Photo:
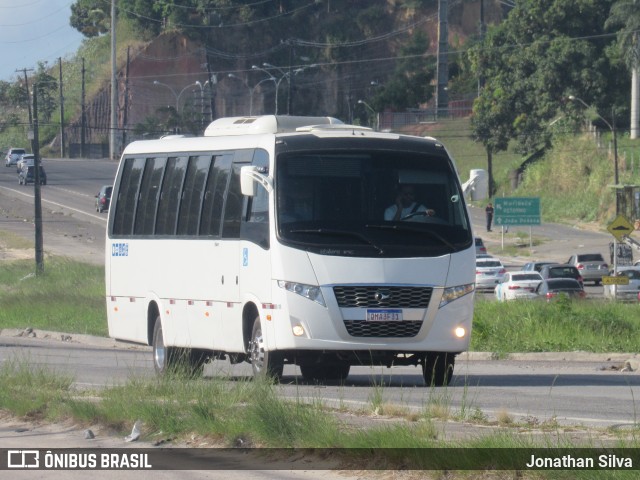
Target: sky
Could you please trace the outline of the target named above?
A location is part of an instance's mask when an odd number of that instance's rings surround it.
[[[15,72],[24,68],[35,69],[39,61],[47,61],[49,66],[57,64],[59,56],[63,58],[76,52],[84,37],[77,30],[70,26],[71,6],[76,0],[0,0],[0,80],[13,81],[23,72]]]

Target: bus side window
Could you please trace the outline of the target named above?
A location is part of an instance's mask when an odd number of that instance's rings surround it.
[[[199,235],[204,236],[219,236],[220,232],[223,204],[224,206],[224,193],[226,188],[233,157],[231,154],[222,154],[214,157],[203,196],[202,215],[201,213]]]
[[[160,190],[160,187],[165,169],[166,158],[149,158],[147,159],[141,184],[134,228],[134,235],[151,235],[154,233],[155,219]]]
[[[205,185],[208,176],[211,163],[211,155],[198,156],[190,157],[185,180],[184,185],[178,221],[177,235],[197,235],[200,221],[200,217],[202,206],[202,202],[205,190]]]
[[[138,193],[141,179],[145,163],[145,158],[126,158],[117,192],[116,207],[112,230],[113,235],[131,235],[133,232],[133,225]]]
[[[175,235],[178,211],[180,204],[182,190],[188,159],[187,157],[170,157],[167,161],[166,171],[161,190],[156,219],[156,234],[161,235]]]
[[[225,208],[222,235],[223,238],[240,238],[240,225],[242,213],[243,197],[240,188],[240,169],[242,165],[234,164],[231,177],[229,184],[225,202]]]

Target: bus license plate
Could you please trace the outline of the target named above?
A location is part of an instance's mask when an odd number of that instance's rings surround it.
[[[368,309],[366,313],[366,321],[371,322],[389,322],[401,321],[403,320],[402,309]]]

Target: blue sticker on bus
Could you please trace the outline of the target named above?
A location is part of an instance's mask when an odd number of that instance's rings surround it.
[[[128,256],[128,243],[113,243],[112,246],[112,257],[121,257]]]
[[[248,266],[248,248],[243,248],[243,266]]]

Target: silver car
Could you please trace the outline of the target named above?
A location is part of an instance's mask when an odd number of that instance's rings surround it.
[[[609,268],[603,257],[600,253],[582,253],[572,255],[566,263],[577,268],[584,281],[593,281],[597,286],[601,283],[603,275],[607,275]]]
[[[610,276],[624,276],[628,277],[629,281],[628,285],[604,285],[603,288],[604,297],[611,300],[616,299],[622,301],[636,302],[640,300],[638,296],[640,292],[640,267],[618,267],[617,274],[614,275],[614,271],[610,272]]]
[[[484,258],[482,259],[476,259],[476,287],[478,290],[487,289],[494,290],[496,286],[502,281],[504,276],[506,273],[506,269],[500,260],[496,258]]]
[[[5,167],[9,167],[13,165],[16,165],[22,155],[26,153],[25,149],[21,148],[10,148],[6,155],[5,160]]]

